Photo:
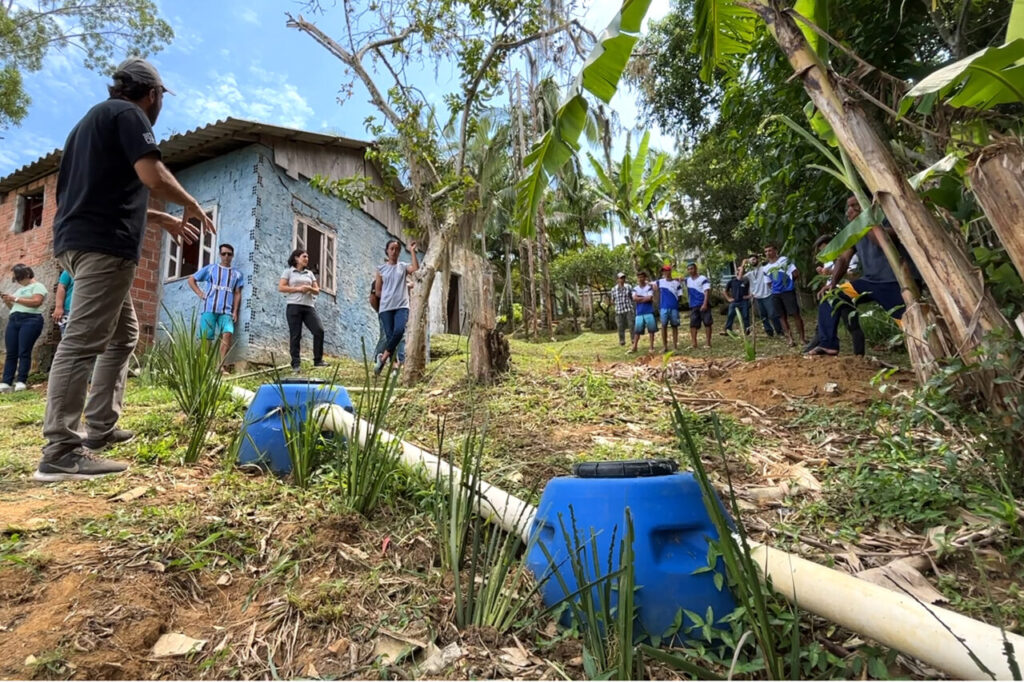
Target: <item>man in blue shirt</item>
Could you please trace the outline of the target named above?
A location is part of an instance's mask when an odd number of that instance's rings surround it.
[[[799,279],[799,272],[795,265],[791,263],[787,257],[780,255],[777,246],[773,243],[768,243],[764,250],[766,259],[765,272],[771,283],[774,311],[780,317],[790,347],[796,346],[790,323],[790,317],[796,325],[802,344],[807,342],[805,331],[794,283]]]
[[[818,327],[819,345],[810,351],[809,355],[839,355],[838,327],[844,306],[855,306],[872,301],[878,302],[897,322],[901,319],[905,306],[902,294],[902,289],[882,248],[873,232],[869,232],[835,261],[828,280],[819,293]],[[846,273],[853,255],[859,256],[861,276],[849,283],[856,296],[852,299],[839,284]],[[861,207],[856,197],[852,196],[847,200],[846,217],[851,222],[861,214]],[[835,288],[840,290],[835,297],[824,295]]]
[[[659,298],[660,317],[662,325],[662,332],[663,352],[668,352],[667,339],[669,324],[672,328],[673,349],[678,351],[679,305],[679,299],[682,293],[682,285],[678,280],[671,277],[672,267],[666,264],[662,268],[662,276],[655,285]]]
[[[698,349],[697,333],[701,326],[705,327],[707,348],[711,348],[712,327],[713,317],[710,308],[710,280],[705,276],[699,275],[697,265],[691,262],[687,267],[688,276],[685,281],[689,295],[691,340],[693,349]]]
[[[240,306],[243,277],[242,273],[232,266],[234,251],[233,246],[225,243],[219,247],[220,264],[208,264],[188,278],[188,285],[203,302],[199,333],[201,338],[212,340],[220,336],[221,340],[221,359],[223,363],[231,345]],[[208,282],[209,285],[205,293],[196,282]]]

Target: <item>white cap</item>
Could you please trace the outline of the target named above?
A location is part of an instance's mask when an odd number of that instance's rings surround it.
[[[617,278],[624,278],[626,277],[625,273],[621,272],[620,271],[617,275]]]

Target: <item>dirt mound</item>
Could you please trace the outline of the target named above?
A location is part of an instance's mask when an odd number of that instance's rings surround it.
[[[697,385],[698,389],[706,389],[718,392],[727,398],[746,401],[762,408],[767,408],[801,399],[828,404],[846,403],[854,405],[868,404],[880,398],[878,388],[871,385],[872,378],[885,368],[879,362],[856,356],[810,357],[795,356],[764,359],[751,363],[742,363],[731,367],[728,372],[716,377],[710,372]],[[898,371],[886,381],[908,386],[913,382],[909,372]]]

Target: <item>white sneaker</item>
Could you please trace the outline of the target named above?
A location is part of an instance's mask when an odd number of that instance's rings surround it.
[[[15,392],[22,391],[26,390],[28,388],[26,384],[22,382],[16,382],[13,389]]]
[[[9,384],[5,383],[0,383],[0,393],[4,393],[11,392],[12,388]]]

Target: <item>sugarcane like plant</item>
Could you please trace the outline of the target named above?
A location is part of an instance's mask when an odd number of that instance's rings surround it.
[[[170,388],[180,409],[185,415],[188,432],[188,444],[182,460],[187,463],[193,463],[198,460],[209,427],[227,393],[223,380],[220,341],[201,338],[197,331],[197,320],[194,312],[187,321],[182,315],[172,316],[170,327],[163,327],[163,338],[157,343],[152,355],[151,365],[153,373]]]
[[[507,632],[522,621],[530,622],[529,608],[535,603],[540,586],[533,578],[525,562],[525,544],[519,533],[505,531],[488,518],[489,503],[483,493],[481,470],[485,440],[482,435],[471,434],[463,440],[458,459],[459,468],[449,467],[445,475],[438,466],[435,474],[431,504],[443,570],[451,576],[455,601],[455,622],[458,627],[491,627],[501,633]],[[525,522],[526,507],[514,521],[514,528],[522,528]],[[438,428],[439,452],[443,452],[444,426],[442,421]]]

